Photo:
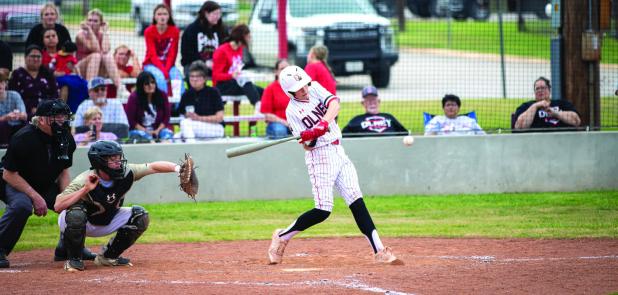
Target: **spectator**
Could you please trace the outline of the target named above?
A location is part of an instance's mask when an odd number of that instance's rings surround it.
[[[25,106],[18,92],[12,91],[7,91],[7,82],[8,78],[6,74],[0,72],[0,146],[3,147],[8,144],[10,137],[18,130],[26,124],[27,116]]]
[[[407,132],[407,129],[391,114],[380,112],[380,101],[377,90],[374,86],[365,86],[362,91],[362,99],[361,103],[365,109],[366,113],[355,117],[343,128],[342,133],[358,133],[381,134],[396,132]]]
[[[120,78],[136,78],[142,70],[139,62],[135,52],[130,49],[127,45],[122,44],[117,47],[114,51],[113,58],[119,73]],[[117,97],[117,90],[114,85],[109,85],[107,91],[109,97]],[[135,83],[125,83],[125,88],[129,93],[133,91],[135,87]]]
[[[219,91],[223,95],[246,95],[252,104],[259,110],[258,103],[263,92],[262,88],[254,85],[246,76],[242,70],[244,65],[242,60],[243,56],[243,49],[248,46],[251,39],[250,31],[247,25],[243,24],[239,24],[232,29],[227,42],[217,48],[213,55],[213,71],[212,78],[213,84]]]
[[[154,139],[163,140],[171,140],[173,137],[173,132],[169,129],[170,123],[169,123],[171,111],[170,104],[166,95],[156,87],[155,77],[149,72],[143,72],[137,77],[136,91],[131,94],[126,105],[126,111],[130,129],[129,133],[129,137],[138,141],[146,141],[150,142]]]
[[[209,75],[212,70],[212,59],[215,49],[219,47],[228,36],[227,30],[223,24],[222,19],[222,12],[221,7],[217,2],[211,1],[204,2],[199,11],[196,20],[185,29],[182,36],[181,45],[181,63],[185,71],[185,77],[189,76],[189,68],[192,62],[199,60],[204,61],[209,70]]]
[[[126,137],[128,128],[128,120],[121,102],[116,99],[106,99],[106,88],[104,79],[101,77],[96,77],[88,82],[88,91],[90,99],[83,101],[79,106],[75,114],[74,127],[78,127],[83,126],[88,127],[84,117],[87,110],[94,106],[99,107],[103,114],[104,128],[108,127],[115,130],[113,133],[120,138]]]
[[[178,44],[180,31],[175,25],[171,12],[168,6],[164,4],[159,4],[154,8],[152,24],[144,31],[144,37],[146,44],[146,54],[144,62],[144,70],[153,74],[157,83],[157,87],[167,95],[172,94],[168,89],[168,80],[182,81],[182,73],[175,67],[175,63],[178,51]],[[183,94],[182,85],[180,89],[180,94]]]
[[[27,47],[34,44],[43,49],[44,45],[41,35],[43,36],[44,29],[55,29],[58,39],[58,44],[63,44],[67,41],[71,41],[71,37],[66,27],[58,23],[58,20],[60,16],[60,12],[58,8],[52,3],[48,3],[43,6],[40,13],[41,22],[33,27],[28,34],[25,46]]]
[[[544,77],[539,77],[534,83],[535,100],[524,103],[517,108],[515,116],[517,117],[515,124],[515,129],[542,128],[546,129],[537,131],[553,131],[547,129],[558,128],[554,131],[563,131],[569,127],[576,127],[580,126],[581,122],[579,115],[572,104],[565,100],[551,100],[551,81]]]
[[[85,79],[89,81],[97,76],[110,77],[115,85],[120,90],[121,83],[117,69],[110,53],[110,39],[108,31],[108,24],[104,21],[102,12],[98,9],[93,9],[87,13],[87,19],[80,24],[80,29],[76,36],[78,70]]]
[[[40,101],[44,100],[55,99],[59,97],[57,82],[52,72],[46,67],[42,65],[42,49],[36,45],[31,45],[26,48],[25,55],[25,67],[20,67],[13,72],[9,81],[8,89],[18,92],[21,96],[24,102],[28,116],[28,120],[33,116],[36,111],[36,107]]]
[[[307,74],[311,77],[313,81],[317,81],[321,85],[327,90],[336,96],[336,83],[334,74],[327,61],[328,59],[328,47],[321,45],[314,45],[310,50],[307,57],[307,64],[304,69]]]
[[[4,74],[8,77],[13,68],[13,54],[11,49],[9,45],[5,42],[1,40],[0,41],[0,56],[4,57],[0,60],[0,74]]]
[[[76,68],[77,60],[71,52],[75,52],[76,48],[75,44],[69,40],[65,42],[62,47],[58,46],[58,40],[55,29],[46,27],[43,31],[43,42],[45,46],[42,52],[42,64],[50,69],[56,78],[59,90],[59,97],[68,104],[73,113],[79,104],[88,97],[87,89],[87,81],[82,78],[75,72]]]
[[[279,75],[282,70],[289,65],[288,60],[282,59],[275,62],[275,80],[265,88],[261,102],[261,111],[264,115],[267,123],[266,136],[272,139],[283,138],[290,134],[289,125],[286,119],[286,109],[290,99],[284,92],[279,83]]]
[[[94,142],[98,140],[117,140],[118,138],[114,133],[108,132],[102,132],[103,122],[103,114],[100,108],[93,106],[87,110],[84,114],[85,125],[89,127],[88,131],[82,133],[78,133],[74,135],[74,139],[77,144],[82,146],[89,145]]]
[[[224,135],[223,120],[224,110],[221,96],[215,88],[210,87],[205,84],[207,76],[207,66],[201,61],[196,61],[189,67],[189,73],[190,89],[184,93],[179,104],[178,112],[186,117],[180,122],[181,136],[189,142],[195,142],[195,138],[208,138],[221,137]]]
[[[442,107],[445,115],[436,115],[425,125],[425,135],[475,135],[485,134],[485,133],[475,120],[465,115],[459,115],[461,105],[461,101],[458,96],[451,94],[446,94],[442,100]]]

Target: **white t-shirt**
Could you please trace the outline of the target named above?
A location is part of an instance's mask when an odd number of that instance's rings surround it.
[[[287,121],[291,128],[293,136],[298,136],[303,131],[312,128],[320,122],[326,113],[329,104],[335,100],[339,101],[339,98],[328,91],[317,82],[313,80],[309,88],[309,101],[300,101],[296,99],[291,99],[286,109],[286,113]],[[341,138],[341,131],[335,120],[329,123],[329,131],[324,135],[319,137],[315,146],[315,148],[329,144]]]
[[[443,115],[439,115],[432,118],[425,127],[425,135],[433,135],[434,132],[437,135],[472,135],[485,134],[485,133],[475,120],[467,116],[459,116],[454,119],[450,119]]]

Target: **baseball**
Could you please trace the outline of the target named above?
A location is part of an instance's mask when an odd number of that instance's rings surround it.
[[[414,142],[414,137],[410,135],[406,135],[408,136],[403,137],[403,144],[406,146],[411,146]]]

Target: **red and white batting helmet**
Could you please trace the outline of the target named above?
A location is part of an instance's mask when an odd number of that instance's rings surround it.
[[[308,84],[312,81],[311,77],[301,68],[297,66],[291,65],[285,68],[280,72],[279,77],[279,82],[281,86],[284,91],[289,97],[293,99],[293,93],[299,90],[303,87]]]

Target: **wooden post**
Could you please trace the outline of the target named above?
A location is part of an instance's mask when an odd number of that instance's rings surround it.
[[[598,32],[599,24],[599,0],[592,0],[570,1],[562,1],[563,25],[563,31],[562,31],[564,43],[563,66],[563,98],[553,98],[556,99],[564,99],[572,102],[579,113],[582,121],[582,126],[600,127],[599,61],[595,61],[587,62],[582,59],[582,35],[586,30],[591,29]],[[589,12],[589,7],[593,9]],[[589,21],[589,15],[592,15]]]

